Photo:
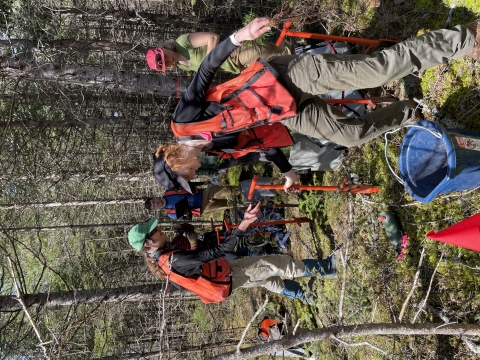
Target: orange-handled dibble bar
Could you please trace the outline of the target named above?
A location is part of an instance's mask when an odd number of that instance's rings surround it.
[[[349,193],[362,194],[366,194],[378,192],[381,188],[377,186],[358,184],[351,184],[347,183],[348,179],[346,177],[340,186],[327,186],[305,185],[293,185],[290,189],[303,190],[328,191],[336,191]],[[248,200],[252,200],[255,189],[282,190],[283,190],[283,185],[263,184],[257,184],[258,178],[258,174],[255,174],[252,180],[251,186],[249,190],[248,196]]]
[[[280,225],[293,223],[299,225],[299,227],[301,223],[309,223],[314,221],[308,218],[304,217],[294,218],[290,220],[279,220],[271,221],[259,222],[255,222],[250,224],[250,227],[268,226],[275,225]],[[224,220],[224,225],[227,231],[231,232],[232,229],[236,228],[240,225],[238,224],[231,224],[226,220]]]
[[[388,47],[396,44],[399,42],[398,40],[384,39],[375,40],[371,39],[348,37],[320,34],[301,32],[290,31],[291,22],[286,22],[278,39],[276,43],[277,46],[280,46],[286,35],[287,36],[305,38],[315,39],[319,40],[347,42],[355,43],[365,45],[370,45],[364,53],[364,54],[368,54],[372,49],[379,47]]]

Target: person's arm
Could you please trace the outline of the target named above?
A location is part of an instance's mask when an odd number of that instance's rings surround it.
[[[300,184],[299,179],[285,155],[279,148],[270,148],[265,154],[266,159],[273,162],[279,169],[285,177],[286,181],[284,185],[284,191],[289,192],[289,188],[293,185]]]
[[[237,47],[240,46],[243,41],[255,39],[271,29],[268,25],[270,21],[268,18],[256,18],[246,26],[228,38],[223,41],[208,54],[202,62],[198,71],[177,106],[173,115],[173,121],[179,123],[188,123],[200,120],[207,105],[204,100],[208,89],[209,89],[217,70]]]
[[[209,32],[195,32],[197,33],[192,33],[188,35],[188,40],[193,48],[196,48],[206,46],[207,50],[206,54],[208,55],[216,46],[219,42],[220,36],[217,34]]]
[[[255,207],[249,206],[246,211],[243,219],[238,228],[234,230],[232,234],[225,239],[218,247],[211,249],[184,251],[179,251],[172,254],[171,259],[172,269],[182,274],[193,268],[200,266],[211,261],[225,257],[227,253],[231,252],[235,247],[242,236],[250,224],[256,221],[260,215],[260,201]]]
[[[203,111],[206,106],[205,101],[206,93],[210,86],[217,70],[224,62],[228,57],[238,46],[234,45],[228,37],[217,46],[205,57],[192,81],[185,92],[182,96],[180,101],[177,106],[173,115],[173,121],[179,123],[186,123],[195,122],[201,119]]]

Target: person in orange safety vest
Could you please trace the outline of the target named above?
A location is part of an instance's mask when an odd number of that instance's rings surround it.
[[[150,271],[159,277],[166,278],[197,295],[205,303],[220,302],[229,297],[234,290],[238,288],[263,287],[273,292],[310,303],[312,302],[303,291],[299,283],[290,279],[303,277],[322,276],[335,276],[337,266],[335,253],[323,260],[312,259],[296,260],[286,255],[281,255],[246,257],[233,260],[225,259],[226,254],[233,250],[250,224],[256,221],[260,214],[260,202],[256,206],[250,205],[246,211],[242,221],[237,228],[216,248],[198,250],[176,250],[169,247],[166,234],[162,232],[157,219],[153,219],[145,223],[135,225],[128,233],[129,244],[142,254]]]

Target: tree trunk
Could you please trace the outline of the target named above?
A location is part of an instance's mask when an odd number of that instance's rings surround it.
[[[145,199],[142,198],[138,199],[111,200],[76,201],[67,202],[43,203],[33,203],[11,204],[0,204],[0,210],[22,210],[28,208],[43,209],[45,208],[62,207],[88,206],[93,205],[115,205],[124,204],[143,203]]]
[[[340,339],[350,338],[356,336],[379,335],[401,335],[406,336],[429,335],[451,335],[460,336],[465,335],[472,336],[476,336],[480,335],[480,325],[474,324],[446,324],[442,323],[426,324],[378,323],[380,324],[365,324],[345,326],[335,326],[314,330],[302,330],[297,336],[288,336],[278,341],[273,342],[242,349],[239,353],[231,352],[210,358],[212,360],[240,360],[247,359],[273,353],[290,348],[290,347],[308,342],[323,340],[329,339],[333,337]]]
[[[236,340],[231,340],[229,341],[209,344],[193,345],[189,347],[184,347],[179,349],[178,346],[170,345],[170,351],[176,353],[176,355],[192,353],[203,351],[209,351],[216,350],[230,346],[235,346],[239,342]],[[126,354],[120,355],[112,355],[95,359],[99,360],[119,360],[137,358],[146,358],[156,356],[160,356],[164,353],[160,351],[156,351],[141,353],[134,353],[130,352]]]
[[[104,228],[108,228],[123,227],[132,226],[138,223],[136,221],[131,223],[124,223],[102,224],[93,224],[71,225],[48,226],[44,227],[40,226],[36,227],[29,227],[7,228],[2,228],[2,231],[14,231],[18,232],[35,231],[52,231],[64,229],[83,229]],[[211,225],[211,221],[189,221],[187,222],[195,226],[206,226]],[[158,225],[163,226],[171,226],[174,220],[170,221],[164,222],[159,222]]]
[[[111,51],[126,52],[134,50],[144,54],[147,49],[143,46],[130,43],[114,42],[97,40],[85,41],[79,41],[72,39],[57,39],[59,40],[46,41],[42,41],[41,46],[45,46],[45,45],[58,50],[64,50],[66,51],[72,49],[83,51]],[[7,40],[0,40],[0,47],[38,47],[39,43],[28,39],[11,39]]]
[[[79,173],[53,174],[39,178],[35,178],[34,174],[31,174],[31,177],[25,176],[16,176],[0,175],[0,180],[7,181],[12,181],[14,178],[16,181],[34,179],[37,181],[49,181],[53,182],[64,181],[76,181],[80,182],[89,180],[93,182],[106,180],[117,181],[123,181],[132,182],[143,181],[151,176],[151,172],[142,172],[140,168],[138,171],[133,172],[123,172],[115,174],[103,174],[92,172]]]
[[[166,282],[161,283],[106,289],[81,290],[77,291],[70,291],[51,293],[23,294],[26,307],[37,307],[41,306],[45,307],[64,306],[68,306],[82,304],[106,302],[119,302],[123,301],[136,302],[162,299],[165,289]],[[1,310],[22,308],[22,306],[15,296],[0,296],[0,308]],[[170,290],[169,297],[178,297],[191,293],[184,289],[180,290],[173,286],[169,286]]]
[[[115,10],[105,9],[85,9],[62,7],[64,8],[57,8],[52,10],[52,12],[59,14],[64,17],[74,17],[91,18],[97,22],[99,19],[110,20],[121,20],[126,23],[150,23],[150,25],[155,24],[164,26],[167,18],[170,23],[176,23],[180,22],[194,26],[202,20],[195,16],[168,14],[168,18],[165,14],[157,13],[151,13],[122,9]]]
[[[21,79],[29,79],[43,81],[52,81],[77,85],[82,86],[98,86],[103,88],[120,90],[135,93],[139,93],[152,94],[166,97],[174,95],[178,92],[185,92],[192,78],[187,77],[175,77],[167,76],[154,72],[144,74],[125,71],[120,71],[112,67],[107,67],[103,68],[97,67],[66,64],[59,64],[49,63],[37,64],[33,62],[4,57],[0,59],[0,75],[7,77]]]
[[[110,117],[104,118],[97,118],[77,119],[54,121],[33,120],[11,121],[0,121],[0,128],[4,127],[13,128],[38,127],[64,127],[87,126],[112,125],[116,125],[128,123],[142,123],[164,122],[166,118],[163,116],[139,116],[135,118]]]
[[[149,95],[144,95],[117,93],[98,94],[98,92],[94,92],[78,94],[73,94],[71,93],[67,95],[65,93],[55,92],[50,90],[48,94],[44,92],[40,93],[28,92],[24,92],[12,94],[0,94],[0,99],[12,100],[25,99],[26,102],[31,103],[35,100],[41,101],[43,105],[50,105],[59,106],[59,104],[67,102],[68,103],[77,105],[82,104],[89,103],[94,105],[94,103],[107,101],[114,104],[125,103],[140,105],[150,105],[158,101],[163,105],[168,102],[169,98],[156,97]]]

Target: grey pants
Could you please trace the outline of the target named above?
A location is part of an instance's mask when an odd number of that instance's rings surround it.
[[[284,283],[281,277],[294,278],[305,277],[305,264],[300,260],[296,260],[286,255],[272,255],[272,256],[246,257],[229,261],[232,271],[232,291],[240,287],[248,288],[261,286],[275,293],[281,293],[285,288]]]
[[[401,101],[359,117],[347,117],[340,111],[315,95],[336,91],[371,88],[383,85],[417,71],[421,71],[440,64],[449,59],[458,59],[470,52],[475,43],[474,35],[464,26],[457,26],[450,30],[444,29],[430,32],[402,42],[388,49],[369,55],[343,55],[327,54],[315,55],[305,54],[298,56],[279,56],[269,61],[272,66],[280,75],[280,81],[294,97],[298,108],[297,116],[282,121],[286,126],[303,134],[322,139],[326,139],[344,146],[354,146],[362,144],[383,133],[399,126],[409,119],[416,105],[414,101]]]

